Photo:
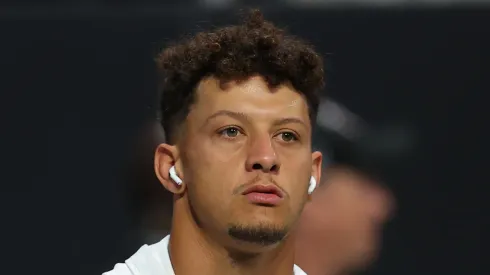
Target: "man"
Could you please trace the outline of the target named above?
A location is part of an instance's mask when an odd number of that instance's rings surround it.
[[[322,152],[324,165],[322,181],[312,198],[312,202],[306,205],[299,224],[296,251],[297,263],[308,275],[342,275],[365,270],[378,254],[382,233],[382,227],[394,211],[394,196],[383,184],[381,180],[384,170],[391,170],[404,157],[405,153],[410,151],[410,136],[394,129],[390,131],[375,131],[369,127],[359,118],[335,102],[326,99],[321,101],[318,120],[319,126],[314,136],[313,147]]]
[[[229,27],[203,33],[163,51],[157,61],[163,77],[161,103],[162,121],[167,143],[158,145],[155,155],[155,171],[158,179],[167,190],[174,194],[173,215],[170,235],[154,245],[144,246],[123,264],[118,264],[107,275],[194,274],[248,274],[261,275],[306,274],[294,262],[295,236],[292,232],[311,193],[321,175],[321,153],[312,151],[311,143],[312,127],[315,123],[318,105],[318,93],[323,85],[323,61],[312,48],[264,20],[259,11],[254,11],[243,25]]]
[[[410,134],[397,134],[397,131],[386,131],[374,132],[359,118],[332,100],[324,99],[320,103],[317,129],[313,136],[313,148],[322,152],[323,158],[322,181],[312,197],[312,201],[306,205],[299,223],[296,250],[296,264],[309,274],[334,275],[343,274],[366,269],[378,254],[383,225],[393,213],[394,198],[388,188],[384,186],[379,176],[386,170],[391,170],[390,164],[397,166],[399,162],[410,149]],[[169,231],[172,207],[168,205],[169,198],[152,179],[143,180],[149,174],[144,163],[150,159],[150,147],[159,143],[164,137],[159,125],[151,123],[144,132],[144,139],[137,151],[148,153],[140,157],[136,164],[143,164],[130,184],[130,203],[138,210],[132,215],[139,220],[137,226],[140,238],[152,242],[163,237]],[[384,146],[378,146],[381,141]]]

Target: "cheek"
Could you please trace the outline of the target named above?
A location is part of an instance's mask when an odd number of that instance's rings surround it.
[[[194,149],[188,154],[192,157],[189,160],[193,163],[195,163],[198,169],[204,169],[211,175],[221,175],[223,178],[228,172],[232,174],[237,173],[236,169],[241,168],[244,166],[239,164],[244,163],[244,145],[239,142],[233,142],[220,140],[216,140],[219,138],[205,138],[207,139],[197,140],[189,147]]]
[[[245,138],[240,138],[234,141],[226,140],[221,137],[216,136],[209,139],[206,143],[206,153],[212,154],[214,158],[213,160],[221,165],[225,165],[230,162],[234,162],[236,159],[245,157],[246,146],[246,142]]]
[[[214,204],[224,203],[231,195],[234,186],[238,183],[235,182],[240,179],[240,175],[237,170],[238,164],[236,159],[228,157],[225,162],[226,154],[221,151],[205,143],[192,144],[193,151],[188,152],[187,164],[188,168],[186,172],[186,180],[189,172],[189,188],[196,193],[196,196],[201,196],[206,199],[209,203]]]
[[[302,161],[298,161],[292,162],[287,165],[283,165],[282,170],[282,176],[287,182],[287,187],[291,197],[301,201],[307,196],[307,192],[311,176],[311,163],[306,160]]]
[[[198,219],[204,227],[221,227],[226,225],[223,223],[229,219],[228,215],[227,215],[230,203],[230,189],[226,188],[224,185],[223,179],[217,174],[205,169],[201,170],[195,169],[192,176],[193,180],[189,182],[187,191],[188,199],[194,210]]]

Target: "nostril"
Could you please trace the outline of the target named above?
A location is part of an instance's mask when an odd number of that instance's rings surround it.
[[[262,170],[262,165],[261,165],[258,163],[255,164],[251,167],[255,170]]]

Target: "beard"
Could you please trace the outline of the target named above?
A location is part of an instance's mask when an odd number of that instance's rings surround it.
[[[250,225],[239,224],[235,225],[230,225],[228,229],[228,235],[236,240],[259,245],[264,246],[268,246],[276,244],[282,241],[287,235],[289,230],[285,227],[280,227],[269,224]]]

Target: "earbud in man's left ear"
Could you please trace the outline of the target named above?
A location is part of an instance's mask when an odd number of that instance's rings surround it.
[[[315,189],[317,184],[316,179],[312,176],[311,176],[309,185],[308,190],[308,194],[311,195]]]

